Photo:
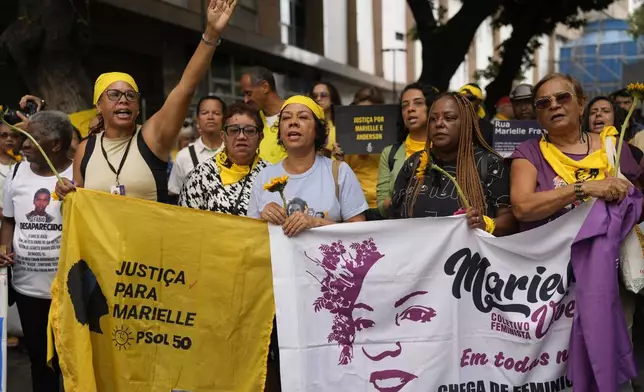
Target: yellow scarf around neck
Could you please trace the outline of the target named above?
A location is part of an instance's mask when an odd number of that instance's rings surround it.
[[[619,134],[614,126],[604,128],[600,135],[601,143],[601,148],[590,154],[583,159],[579,161],[574,160],[563,153],[553,144],[546,141],[545,136],[540,140],[540,149],[544,158],[553,169],[555,173],[565,181],[569,185],[578,182],[582,182],[590,180],[600,180],[605,178],[605,171],[613,172],[613,165],[609,160],[606,151],[606,138],[612,137],[616,145],[616,140],[615,136]]]
[[[421,142],[413,140],[409,134],[405,140],[405,144],[406,158],[408,158],[412,155],[417,152],[425,149],[426,142],[424,141]]]
[[[225,148],[223,149],[215,156],[215,160],[220,176],[221,180],[224,186],[227,186],[238,182],[248,175],[252,169],[256,165],[259,160],[259,156],[255,155],[253,162],[251,166],[241,166],[233,163],[228,159]]]

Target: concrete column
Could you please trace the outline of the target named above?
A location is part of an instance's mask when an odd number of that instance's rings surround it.
[[[416,69],[416,48],[415,41],[410,39],[406,35],[405,39],[406,45],[406,66],[407,82],[410,83],[416,81],[417,70]],[[405,35],[412,28],[414,27],[415,21],[412,13],[408,6],[406,8],[406,28]]]
[[[372,0],[373,8],[373,13],[372,11],[373,19],[374,45],[375,73],[375,75],[380,77],[384,77],[383,59],[383,55],[382,51],[383,47],[382,30],[382,0]]]
[[[281,30],[280,23],[281,19],[280,0],[262,0],[258,2],[258,20],[259,34],[269,38],[276,42],[281,42]]]
[[[347,0],[347,53],[348,65],[358,68],[359,66],[359,44],[357,36],[357,5],[356,0]]]

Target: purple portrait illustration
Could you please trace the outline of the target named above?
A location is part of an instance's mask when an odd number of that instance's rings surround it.
[[[329,312],[333,317],[333,323],[327,339],[329,343],[336,342],[340,349],[338,365],[342,366],[350,364],[354,359],[366,362],[370,373],[364,377],[379,392],[398,392],[412,381],[418,378],[413,367],[418,349],[410,343],[405,343],[400,337],[409,335],[409,325],[416,327],[413,333],[428,333],[418,329],[423,323],[429,323],[436,315],[436,311],[425,303],[429,300],[427,291],[407,290],[402,295],[395,290],[389,291],[384,288],[391,283],[394,275],[389,272],[396,268],[395,264],[386,260],[385,255],[380,253],[372,238],[351,244],[348,249],[339,241],[319,246],[322,260],[306,256],[323,270],[324,274],[319,276],[307,270],[320,284],[321,295],[313,302],[314,312]],[[361,341],[369,341],[369,344],[357,344],[357,334]],[[367,279],[370,273],[377,277],[372,280]],[[378,267],[377,273],[373,273],[374,267]],[[381,337],[384,330],[386,338]],[[408,372],[400,369],[407,367]]]

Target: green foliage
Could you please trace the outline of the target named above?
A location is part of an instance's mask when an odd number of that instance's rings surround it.
[[[641,5],[629,18],[629,32],[635,40],[640,36],[644,35],[644,5]]]

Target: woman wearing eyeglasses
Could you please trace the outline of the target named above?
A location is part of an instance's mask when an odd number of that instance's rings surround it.
[[[333,106],[342,106],[342,101],[338,90],[331,83],[322,81],[315,84],[310,94],[310,97],[317,102],[324,111],[328,126],[329,131],[325,148],[324,155],[330,158],[336,142],[336,130],[333,115]]]
[[[246,216],[252,188],[256,178],[260,171],[267,166],[266,162],[260,159],[258,153],[259,145],[263,137],[263,125],[259,112],[247,104],[241,102],[234,104],[228,109],[224,119],[224,126],[221,132],[224,146],[214,157],[208,159],[194,169],[190,174],[180,194],[179,205],[196,209],[207,210],[233,215]]]
[[[512,155],[511,180],[511,202],[514,214],[520,222],[520,230],[523,231],[540,226],[566,213],[588,197],[595,197],[611,202],[618,202],[624,199],[630,186],[629,182],[618,178],[605,176],[607,158],[602,139],[609,137],[606,130],[600,134],[585,132],[581,123],[586,99],[578,81],[568,75],[552,74],[544,78],[535,86],[533,102],[537,111],[537,119],[547,132],[541,139],[534,139],[522,143]],[[620,162],[620,170],[631,182],[636,183],[643,171],[633,157],[629,148],[623,148]]]
[[[168,197],[167,180],[168,159],[184,120],[196,89],[206,74],[223,30],[228,23],[236,4],[235,0],[210,0],[207,11],[207,27],[193,56],[186,68],[179,83],[170,93],[162,108],[141,127],[137,127],[136,120],[140,112],[140,95],[138,86],[130,75],[116,72],[100,75],[96,81],[93,101],[98,111],[98,125],[91,130],[92,135],[78,147],[74,161],[74,182],[67,180],[57,186],[56,191],[60,198],[77,187],[91,189],[143,199],[166,202]]]

